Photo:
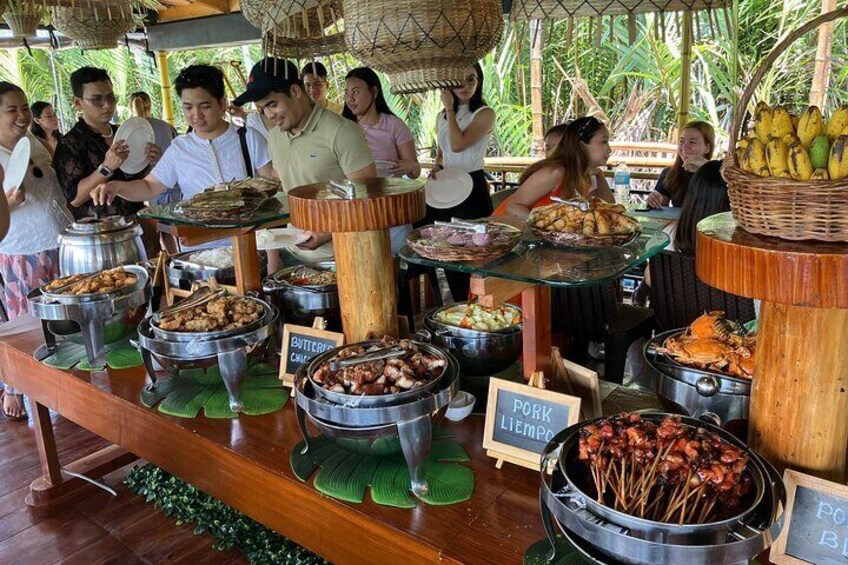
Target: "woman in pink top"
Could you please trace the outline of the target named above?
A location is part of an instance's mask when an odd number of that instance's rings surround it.
[[[346,76],[345,106],[342,115],[359,124],[374,158],[378,177],[398,177],[419,178],[421,170],[413,137],[407,125],[390,110],[385,100],[380,79],[374,71],[366,66],[352,69]],[[407,234],[412,230],[411,224],[390,229],[392,252],[396,256],[405,243]]]

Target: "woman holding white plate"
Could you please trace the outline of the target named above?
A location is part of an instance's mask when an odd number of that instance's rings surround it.
[[[58,236],[69,223],[59,208],[67,205],[52,165],[50,153],[29,131],[32,120],[32,114],[25,94],[21,88],[9,82],[0,82],[0,166],[4,172],[3,187],[10,211],[9,231],[0,244],[0,271],[4,284],[2,300],[8,318],[12,320],[28,311],[27,294],[59,276]],[[7,386],[3,392],[3,412],[8,419],[24,419],[26,415],[21,395]]]
[[[419,178],[421,170],[413,136],[407,125],[390,110],[384,96],[381,82],[377,74],[369,67],[361,67],[351,70],[346,77],[345,105],[342,116],[358,123],[375,160],[378,178],[398,177]],[[406,242],[406,237],[412,228],[411,224],[392,228],[390,232],[392,253],[395,257]]]

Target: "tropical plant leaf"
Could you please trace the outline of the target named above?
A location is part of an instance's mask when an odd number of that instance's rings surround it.
[[[45,365],[63,370],[69,370],[87,357],[84,345],[64,341],[58,344],[54,353],[42,360]]]
[[[185,418],[193,418],[197,416],[209,397],[213,394],[214,390],[209,387],[188,382],[184,382],[181,386],[176,386],[164,399],[158,406],[158,410],[163,413],[173,416]]]
[[[83,371],[102,371],[106,367],[96,367],[92,369],[89,365],[84,345],[78,341],[79,336],[71,336],[76,339],[63,339],[57,344],[55,353],[42,360],[44,364],[52,367],[64,370],[69,370],[74,367]],[[105,358],[107,366],[112,369],[124,369],[139,366],[143,363],[141,356],[136,349],[130,344],[128,338],[109,343],[105,347]]]
[[[416,504],[415,499],[409,491],[410,479],[409,471],[405,464],[399,464],[398,456],[381,458],[379,466],[375,470],[371,479],[371,498],[376,504],[401,508],[414,508]]]

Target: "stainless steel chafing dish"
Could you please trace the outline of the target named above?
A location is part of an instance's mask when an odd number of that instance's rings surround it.
[[[249,357],[264,355],[270,338],[273,334],[278,312],[272,305],[253,297],[244,297],[259,304],[263,312],[258,321],[236,329],[213,332],[175,332],[163,330],[155,326],[156,314],[149,316],[142,321],[138,328],[138,343],[144,363],[152,382],[147,388],[152,389],[156,381],[156,362],[173,377],[178,376],[180,371],[191,369],[207,369],[213,366],[218,366],[228,394],[230,409],[238,413],[244,408],[240,398],[241,387],[247,374]]]
[[[313,381],[311,376],[317,367],[351,345],[343,346],[320,354],[299,369],[295,378],[297,418],[300,429],[306,444],[302,453],[309,452],[311,437],[306,422],[311,422],[321,433],[343,443],[345,447],[364,453],[377,454],[402,453],[410,471],[411,489],[416,494],[428,493],[429,488],[424,473],[423,465],[430,452],[433,418],[441,416],[458,389],[459,365],[452,356],[432,345],[416,343],[420,350],[444,358],[447,364],[440,375],[424,386],[395,394],[373,395],[354,395],[331,392]],[[380,343],[378,340],[353,344],[368,346]]]
[[[132,329],[143,317],[150,295],[150,282],[148,272],[145,268],[133,265],[122,267],[137,278],[136,283],[113,292],[78,295],[65,295],[48,291],[43,287],[31,293],[28,297],[30,312],[43,322],[47,356],[55,350],[56,344],[55,334],[63,335],[81,332],[89,363],[92,367],[105,365],[105,334],[114,333],[109,330],[119,325],[126,332]]]
[[[183,290],[190,290],[195,282],[204,282],[214,277],[218,283],[228,285],[236,285],[235,270],[234,266],[219,268],[192,261],[189,257],[203,250],[193,250],[174,255],[169,258],[166,265],[166,275],[171,286]],[[265,272],[267,268],[267,257],[266,253],[260,253],[260,271]]]

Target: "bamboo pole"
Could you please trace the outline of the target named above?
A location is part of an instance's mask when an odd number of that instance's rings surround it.
[[[164,120],[173,126],[174,122],[173,106],[171,96],[171,84],[170,80],[167,56],[167,52],[163,51],[157,51],[157,59],[160,77],[162,100],[162,108]]]
[[[686,11],[683,15],[682,32],[681,69],[680,98],[678,109],[678,132],[680,132],[689,120],[690,98],[691,68],[692,44],[692,29],[693,17],[691,11]]]
[[[824,109],[832,63],[832,44],[834,28],[834,23],[825,23],[819,28],[817,48],[813,79],[809,99],[809,104]],[[822,13],[826,13],[836,9],[837,0],[822,0]]]
[[[540,155],[544,153],[543,99],[542,54],[544,32],[542,20],[535,19],[530,21],[531,31],[531,61],[530,65],[531,85],[532,129],[534,155]]]

